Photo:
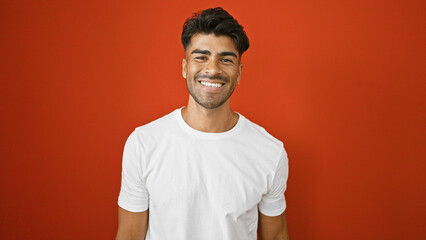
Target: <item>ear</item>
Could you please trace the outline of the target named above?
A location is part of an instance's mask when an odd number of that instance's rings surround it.
[[[182,61],[182,75],[185,80],[187,76],[186,63],[187,63],[185,57]]]
[[[241,62],[239,65],[239,75],[237,79],[237,84],[239,84],[241,76],[243,69],[243,65]]]

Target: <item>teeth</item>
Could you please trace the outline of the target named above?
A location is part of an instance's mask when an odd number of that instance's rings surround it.
[[[201,84],[205,86],[218,88],[222,86],[223,85],[219,83],[215,83],[205,82],[201,81]]]

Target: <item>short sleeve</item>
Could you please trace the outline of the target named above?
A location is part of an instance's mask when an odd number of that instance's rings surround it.
[[[143,148],[138,139],[136,131],[134,131],[128,138],[125,145],[123,154],[122,165],[122,173],[121,188],[120,193],[118,199],[118,205],[122,208],[129,211],[134,212],[140,212],[144,211],[148,209],[149,198],[149,194],[147,190],[143,181],[142,174],[142,163],[141,165]]]
[[[286,208],[286,203],[284,193],[286,189],[288,176],[288,157],[284,149],[283,152],[277,165],[272,184],[268,191],[262,198],[259,204],[259,211],[263,214],[267,216],[277,216],[282,214]]]

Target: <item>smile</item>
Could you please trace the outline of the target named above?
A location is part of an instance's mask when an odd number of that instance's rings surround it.
[[[209,82],[199,81],[202,85],[209,87],[218,88],[222,87],[224,84],[222,83],[213,83]]]

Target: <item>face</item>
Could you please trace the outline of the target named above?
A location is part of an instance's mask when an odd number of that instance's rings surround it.
[[[192,36],[191,41],[186,51],[186,56],[183,60],[183,75],[186,80],[188,90],[192,99],[200,105],[208,109],[215,109],[227,103],[236,85],[239,81],[243,66],[240,62],[240,58],[234,42],[229,36],[217,36],[213,34],[209,34],[197,33]]]

